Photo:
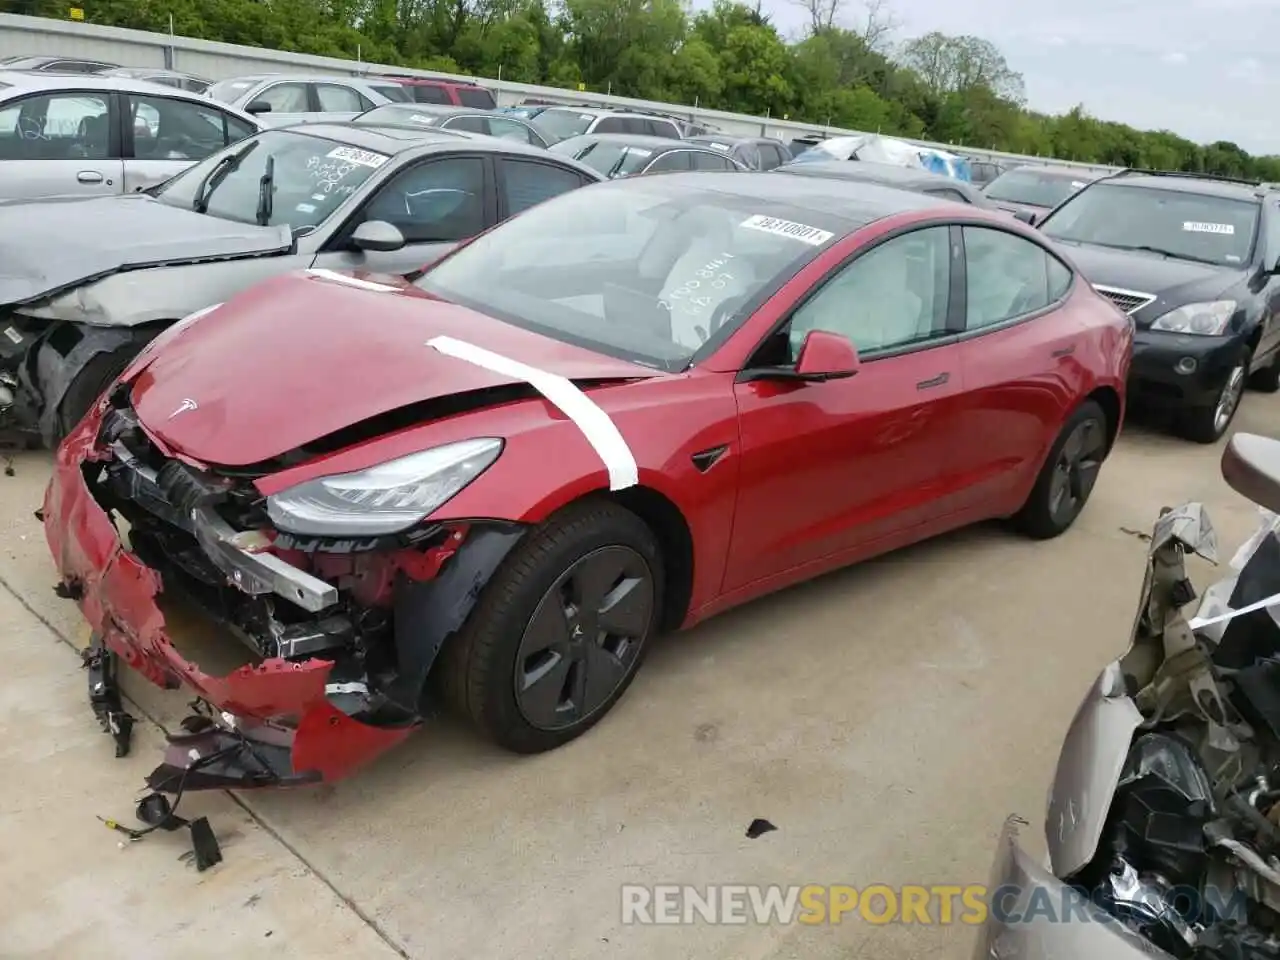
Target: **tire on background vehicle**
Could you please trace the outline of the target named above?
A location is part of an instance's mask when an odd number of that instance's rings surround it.
[[[1252,389],[1265,393],[1272,393],[1280,391],[1280,350],[1277,350],[1270,363],[1265,367],[1253,373],[1249,378],[1248,385]]]
[[[1026,502],[1013,519],[1019,529],[1032,539],[1050,539],[1064,533],[1075,521],[1083,510],[1092,491],[1093,483],[1070,511],[1054,510],[1055,477],[1058,473],[1067,444],[1078,431],[1096,430],[1104,445],[1098,453],[1099,468],[1106,451],[1109,434],[1107,418],[1103,408],[1094,400],[1086,400],[1068,417],[1047,456]]]
[[[442,651],[438,671],[444,694],[451,704],[501,747],[528,755],[553,749],[585,733],[608,712],[628,688],[640,666],[661,617],[664,569],[659,543],[649,527],[636,515],[607,499],[589,499],[567,506],[528,534],[495,571],[463,629]],[[653,603],[648,629],[619,686],[594,712],[570,726],[552,730],[537,728],[524,717],[516,698],[515,670],[525,631],[548,592],[575,563],[594,552],[614,545],[629,548],[642,557],[652,579]]]
[[[134,344],[112,351],[95,354],[74,376],[59,403],[56,421],[56,441],[60,443],[80,422],[91,407],[125,369],[136,355],[140,347]]]
[[[1216,442],[1227,432],[1239,410],[1249,378],[1248,374],[1251,352],[1246,349],[1219,391],[1217,403],[1212,406],[1192,408],[1180,414],[1177,421],[1178,433],[1186,439],[1200,444],[1211,444]],[[1218,422],[1218,408],[1226,394],[1232,387],[1237,371],[1242,371],[1237,394],[1225,422]]]

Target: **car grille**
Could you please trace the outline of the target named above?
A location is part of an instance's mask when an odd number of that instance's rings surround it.
[[[1114,303],[1125,313],[1131,315],[1152,302],[1156,299],[1155,295],[1119,288],[1104,286],[1095,284],[1094,289]]]

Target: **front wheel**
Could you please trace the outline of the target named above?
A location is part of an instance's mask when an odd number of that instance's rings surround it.
[[[1198,443],[1213,444],[1224,435],[1238,411],[1247,383],[1250,358],[1247,352],[1230,371],[1212,406],[1194,408],[1182,414],[1179,423],[1180,433],[1187,439]]]
[[[73,377],[59,404],[55,420],[56,430],[55,443],[59,443],[75,428],[98,399],[124,371],[136,354],[139,348],[133,345],[112,351],[94,354]]]
[[[1106,416],[1100,405],[1089,399],[1079,406],[1066,422],[1049,453],[1028,499],[1015,519],[1019,527],[1033,539],[1050,539],[1063,533],[1072,525],[1082,511],[1095,484],[1107,451],[1108,433]]]
[[[550,750],[585,733],[616,703],[634,678],[658,623],[662,600],[663,564],[658,542],[639,517],[610,501],[588,501],[565,509],[527,536],[494,574],[464,629],[443,652],[440,667],[448,696],[456,706],[498,744],[521,754]]]

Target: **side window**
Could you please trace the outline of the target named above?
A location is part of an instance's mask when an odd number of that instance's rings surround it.
[[[663,120],[649,120],[650,131],[653,135],[669,139],[681,139],[678,128],[673,123]]]
[[[324,112],[361,112],[372,108],[373,103],[356,90],[352,88],[336,84],[324,83],[317,83],[315,86],[320,110]]]
[[[687,171],[691,169],[691,152],[686,150],[676,150],[663,154],[651,163],[643,172],[647,174],[668,172]]]
[[[182,100],[146,95],[130,95],[129,100],[133,131],[133,157],[140,159],[183,160],[199,161],[220,149],[228,142],[223,123],[224,114],[213,106],[205,107]]]
[[[227,143],[235,143],[255,133],[255,129],[236,117],[229,115],[225,115],[227,130]]]
[[[202,94],[208,89],[209,83],[203,80],[192,78],[184,78],[181,82],[182,89],[193,93]]]
[[[366,207],[361,219],[386,221],[398,227],[410,243],[457,242],[477,234],[485,228],[484,179],[484,161],[478,158],[453,157],[421,163],[401,171],[381,187]]]
[[[721,155],[698,151],[694,152],[690,151],[689,155],[693,170],[731,171],[737,169],[730,159]]]
[[[490,91],[481,87],[470,87],[462,86],[455,89],[460,105],[469,107],[489,110],[496,109],[496,103]]]
[[[480,134],[489,134],[489,122],[486,117],[472,116],[459,116],[449,118],[441,124],[442,128]]]
[[[509,119],[494,116],[488,118],[489,131],[491,135],[504,139],[508,139],[527,144],[532,144],[529,129],[522,124]]]
[[[502,159],[500,163],[502,172],[502,185],[507,215],[513,216],[545,200],[580,187],[583,183],[581,176],[576,172],[543,162]]]
[[[758,152],[760,157],[760,169],[765,170],[770,170],[775,168],[780,165],[782,161],[781,156],[777,149],[773,144],[762,143],[757,145]]]
[[[442,87],[432,84],[415,84],[410,86],[414,102],[433,104],[451,104],[447,90]]]
[[[273,85],[251,98],[251,101],[261,101],[269,104],[273,113],[304,113],[310,110],[306,84],[298,82],[286,82]]]
[[[762,158],[762,150],[754,144],[744,142],[731,156],[750,169],[757,170],[765,169]]]
[[[1273,268],[1280,259],[1280,204],[1274,203],[1266,203],[1263,208],[1262,213],[1266,260],[1263,265],[1267,269]]]
[[[652,134],[653,130],[653,126],[651,122],[645,118],[629,116],[620,118],[623,128],[623,132],[636,135],[647,136]]]
[[[847,264],[793,315],[789,330],[792,359],[796,356],[808,331],[823,330],[846,336],[863,354],[927,341],[945,332],[950,278],[950,254],[949,227],[939,225],[908,233],[887,241]]]
[[[1069,273],[1064,284],[1061,271],[1056,273],[1056,283],[1051,280],[1051,264],[1065,270],[1064,266],[1038,245],[1014,234],[994,229],[965,226],[963,230],[966,254],[967,308],[967,329],[976,329],[1000,323],[1044,308],[1059,298],[1070,283]]]
[[[599,119],[592,131],[594,133],[618,133],[627,132],[624,122],[624,118],[615,116],[607,116]]]
[[[59,93],[29,97],[0,109],[0,160],[62,160],[66,159],[101,160],[110,158],[110,125],[107,101],[103,95],[92,93]]]

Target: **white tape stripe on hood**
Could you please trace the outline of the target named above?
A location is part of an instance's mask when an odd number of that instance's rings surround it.
[[[608,472],[611,490],[619,490],[638,484],[638,467],[633,454],[619,430],[609,416],[569,379],[527,365],[472,344],[445,336],[440,336],[427,341],[427,345],[446,355],[469,362],[485,369],[529,383],[549,401],[574,422],[602,460]]]
[[[331,270],[320,268],[307,269],[307,273],[318,278],[358,288],[380,292],[397,292],[397,287],[386,285],[349,276]]]
[[[1280,594],[1274,594],[1264,599],[1235,610],[1209,618],[1196,617],[1188,621],[1188,626],[1193,630],[1198,630],[1204,627],[1224,622],[1256,611],[1274,606],[1280,605]]]

